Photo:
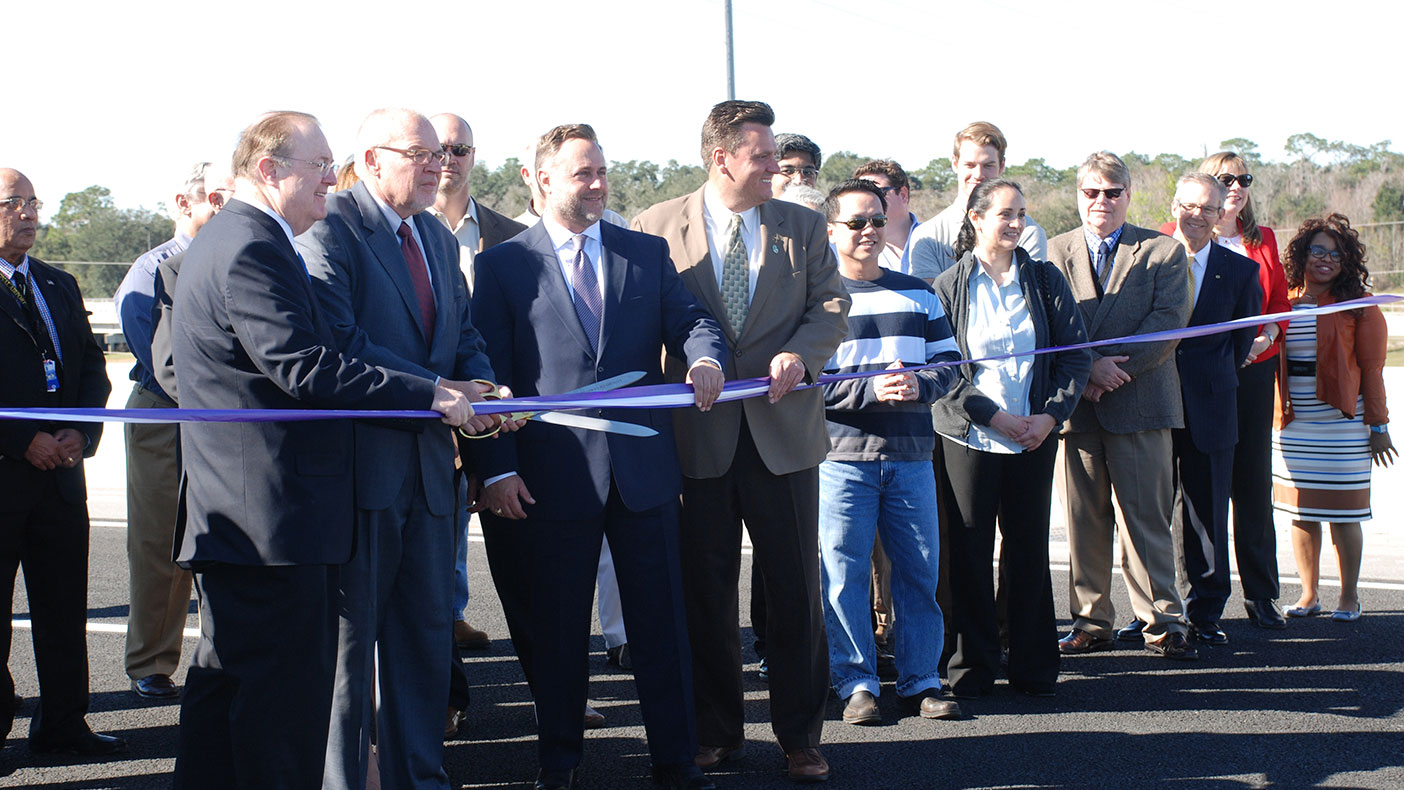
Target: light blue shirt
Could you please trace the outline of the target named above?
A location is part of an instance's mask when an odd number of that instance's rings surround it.
[[[576,253],[574,239],[575,233],[561,225],[551,215],[542,219],[543,226],[548,234],[557,257],[568,290],[573,301],[575,295],[573,279],[574,258]],[[600,223],[597,221],[582,231],[585,238],[584,251],[594,271],[601,301],[601,322],[603,322],[604,290],[604,276],[602,266],[602,244],[600,234]]]
[[[1021,356],[975,363],[974,386],[1004,411],[1017,416],[1028,416],[1033,356],[1037,343],[1033,322],[1019,281],[1017,265],[1012,267],[1009,284],[1001,286],[987,273],[982,265],[975,265],[969,281],[970,310],[966,332],[966,342],[972,359],[1018,352]],[[990,427],[972,423],[965,443],[974,448],[988,452],[1008,454],[1024,452],[1019,444]]]
[[[6,259],[0,257],[0,275],[13,282],[15,272],[19,271],[26,279],[28,283],[29,298],[33,300],[59,358],[57,362],[62,365],[63,359],[63,353],[59,339],[53,319],[42,291],[35,282],[29,263],[27,253],[18,266],[13,265]]]
[[[396,234],[397,244],[399,243],[398,230],[401,224],[407,222],[413,238],[425,260],[425,269],[432,291],[433,283],[431,267],[428,266],[427,253],[413,216],[407,219],[401,218],[397,212],[381,199],[374,189],[367,185],[367,191],[379,208],[391,231]]]

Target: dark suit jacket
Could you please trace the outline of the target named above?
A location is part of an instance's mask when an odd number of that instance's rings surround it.
[[[183,407],[212,409],[305,408],[427,409],[433,401],[433,382],[414,375],[380,368],[338,352],[332,326],[317,305],[309,277],[281,226],[257,208],[235,199],[207,223],[185,254],[172,312],[172,343]],[[351,557],[353,538],[352,428],[349,420],[233,423],[194,422],[182,425],[181,442],[185,471],[176,558],[181,563],[218,562],[245,565],[343,564]]]
[[[153,330],[151,348],[152,372],[158,384],[173,402],[179,403],[177,380],[175,376],[173,357],[171,351],[171,323],[172,299],[178,280],[180,266],[184,256],[183,251],[159,262],[153,288],[154,296],[152,323]]]
[[[1186,425],[1196,448],[1205,454],[1234,448],[1238,438],[1236,395],[1239,368],[1246,357],[1257,331],[1256,325],[1233,331],[1181,340],[1176,351]],[[1188,326],[1202,326],[1260,314],[1263,301],[1255,262],[1212,241],[1198,301],[1194,305]]]
[[[601,222],[604,292],[602,340],[596,355],[581,328],[559,261],[543,223],[506,242],[484,251],[476,258],[477,282],[473,302],[478,324],[489,346],[497,383],[509,385],[518,396],[561,393],[630,371],[646,372],[637,385],[662,384],[662,350],[692,364],[704,356],[724,361],[727,352],[721,329],[690,293],[673,267],[664,240]],[[512,435],[472,443],[473,459],[481,479],[517,471],[538,503],[526,507],[529,516],[550,519],[584,519],[602,512],[613,480],[625,505],[636,512],[657,507],[678,498],[682,482],[669,410],[589,410],[588,414],[648,425],[660,432],[655,437],[632,437],[531,422]]]
[[[471,323],[467,287],[459,266],[459,243],[441,222],[426,212],[412,218],[421,236],[435,296],[436,322],[431,346],[424,333],[417,298],[396,230],[389,226],[364,182],[328,197],[326,217],[298,239],[321,306],[343,352],[368,363],[434,380],[438,377],[456,380],[491,379],[492,370],[478,332]],[[442,517],[454,508],[453,460],[457,451],[451,429],[441,423],[420,420],[394,423],[361,421],[355,424],[356,507],[366,510],[383,510],[395,500],[416,455],[429,511]]]
[[[1172,238],[1128,223],[1124,225],[1103,296],[1098,297],[1082,226],[1049,240],[1049,259],[1065,277],[1080,307],[1089,340],[1100,340],[1185,327],[1190,310],[1186,257],[1182,246]],[[1170,363],[1175,341],[1103,346],[1092,350],[1094,362],[1100,356],[1125,355],[1131,358],[1120,366],[1133,380],[1104,395],[1098,403],[1082,399],[1065,425],[1064,433],[1104,429],[1115,434],[1183,427],[1183,413],[1176,365]]]
[[[527,226],[512,219],[484,205],[475,199],[478,215],[478,221],[480,228],[480,238],[477,252],[481,252],[514,237],[527,229]]]
[[[48,393],[39,343],[32,333],[24,309],[8,288],[0,287],[0,368],[0,404],[9,407],[104,407],[111,391],[102,351],[93,335],[75,278],[30,256],[30,281],[43,295],[54,321],[63,358],[59,392]],[[0,420],[0,512],[17,512],[31,509],[44,486],[39,482],[42,475],[57,474],[59,493],[69,503],[85,502],[87,496],[83,465],[46,472],[35,467],[23,457],[36,433],[72,428],[86,435],[89,441],[83,457],[95,454],[102,431],[101,423],[61,423]]]

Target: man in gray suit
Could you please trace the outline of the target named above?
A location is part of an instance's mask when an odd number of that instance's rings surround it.
[[[452,592],[455,446],[451,432],[436,425],[361,422],[354,427],[357,551],[341,572],[341,614],[337,675],[324,787],[360,789],[365,786],[372,711],[372,674],[377,665],[381,689],[376,727],[382,788],[449,787],[442,766],[442,723],[452,657],[450,605]],[[354,188],[328,197],[327,216],[299,240],[319,301],[345,353],[386,368],[442,381],[478,400],[485,386],[448,380],[492,379],[493,371],[479,335],[470,322],[467,287],[459,267],[459,243],[445,226],[425,211],[433,204],[445,155],[427,118],[409,110],[376,110],[360,126],[355,166],[362,179]],[[490,418],[474,417],[472,428],[483,431],[494,423]]]
[[[1171,530],[1173,487],[1171,429],[1184,427],[1178,372],[1173,359],[1174,341],[1107,346],[1094,349],[1093,369],[1082,400],[1064,428],[1064,464],[1059,475],[1066,507],[1071,559],[1072,631],[1058,643],[1063,654],[1078,654],[1111,648],[1114,611],[1110,595],[1114,529],[1120,536],[1125,577],[1135,614],[1142,622],[1146,648],[1173,660],[1195,659],[1198,653],[1187,641],[1182,600],[1176,589]],[[1123,161],[1112,153],[1098,152],[1090,155],[1077,171],[1078,206],[1084,225],[1049,241],[1049,258],[1066,277],[1079,304],[1091,341],[1184,328],[1190,315],[1188,268],[1183,248],[1170,237],[1126,223],[1132,177]]]

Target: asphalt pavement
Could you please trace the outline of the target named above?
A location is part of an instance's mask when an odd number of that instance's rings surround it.
[[[831,699],[821,747],[833,768],[832,788],[1051,788],[1172,786],[1176,788],[1317,787],[1404,788],[1404,535],[1398,534],[1404,509],[1404,474],[1393,468],[1375,476],[1376,520],[1366,523],[1366,557],[1362,595],[1366,616],[1350,625],[1318,617],[1292,622],[1286,631],[1264,631],[1247,624],[1237,590],[1228,607],[1228,646],[1202,649],[1199,662],[1174,663],[1134,647],[1063,659],[1057,695],[1047,700],[1019,696],[1002,682],[990,698],[963,703],[966,719],[952,722],[901,716],[889,684],[879,701],[885,718],[879,727],[852,727],[839,721],[840,701]],[[18,583],[12,610],[16,627],[9,665],[25,704],[0,755],[0,787],[87,788],[169,788],[177,737],[178,703],[151,703],[134,696],[122,668],[127,592],[120,430],[110,430],[98,458],[89,463],[94,525],[91,535],[89,606],[90,724],[95,730],[126,737],[131,749],[123,759],[92,761],[31,757],[25,739],[37,692],[23,583]],[[461,739],[447,744],[445,763],[453,788],[529,788],[535,774],[534,724],[530,698],[513,654],[476,530],[470,552],[470,621],[493,637],[490,649],[468,655],[473,700]],[[587,733],[582,788],[649,788],[647,747],[631,678],[605,662],[599,636],[592,641],[591,700],[608,718],[607,727]],[[719,788],[786,788],[781,754],[770,729],[766,690],[747,651],[747,754],[715,775]],[[1061,627],[1066,628],[1068,573],[1061,519],[1054,516],[1053,583]],[[1298,594],[1283,521],[1278,527],[1285,604]],[[1322,602],[1333,602],[1331,551],[1327,547]],[[1119,575],[1114,590],[1120,619],[1130,614]],[[114,371],[114,405],[126,399],[120,371]],[[188,637],[177,682],[182,682],[195,640]],[[748,609],[743,588],[741,614],[744,628]]]

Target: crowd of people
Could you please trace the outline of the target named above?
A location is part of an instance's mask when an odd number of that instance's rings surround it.
[[[1181,178],[1159,231],[1128,224],[1133,178],[1117,155],[1096,151],[1076,171],[1080,227],[1052,238],[1028,215],[1021,186],[1003,177],[1007,141],[995,125],[975,122],[954,136],[955,202],[926,222],[910,211],[911,180],[896,161],[871,160],[825,193],[816,188],[823,154],[808,136],[773,133],[774,113],[764,102],[725,101],[702,124],[703,187],[626,219],[607,209],[608,173],[602,143],[588,124],[557,125],[533,143],[521,172],[532,203],[514,220],[472,198],[473,134],[463,117],[391,109],[368,114],[341,173],[316,118],[297,112],[265,113],[243,130],[231,157],[198,164],[176,198],[176,236],[135,261],[115,298],[134,362],[130,409],[433,409],[443,424],[423,419],[198,422],[125,425],[131,608],[125,662],[135,695],[181,701],[176,787],[351,788],[448,788],[442,749],[466,715],[468,681],[460,651],[491,644],[466,618],[468,514],[479,513],[487,559],[539,726],[536,788],[575,788],[588,728],[605,724],[588,699],[589,626],[596,588],[609,661],[633,673],[658,787],[712,789],[708,770],[745,756],[739,585],[743,527],[752,545],[751,617],[775,734],[792,782],[829,778],[820,739],[831,689],[848,725],[877,724],[884,680],[904,715],[957,721],[1001,679],[1031,698],[1056,695],[1060,659],[1129,642],[1179,662],[1227,642],[1231,528],[1248,621],[1269,630],[1320,612],[1321,521],[1329,521],[1343,582],[1332,620],[1359,619],[1360,521],[1369,517],[1370,464],[1393,461],[1383,383],[1385,321],[1373,305],[1254,326],[1252,317],[1348,301],[1368,294],[1366,251],[1344,215],[1308,219],[1280,252],[1272,232],[1255,221],[1247,161],[1218,153]],[[101,425],[44,421],[0,422],[0,563],[10,582],[25,567],[41,693],[28,741],[34,753],[121,754],[124,741],[88,728],[85,636],[87,520],[82,460],[96,451]],[[73,277],[31,256],[41,202],[22,172],[0,169],[0,346],[5,407],[102,407],[112,391]],[[688,384],[695,405],[670,411],[592,409],[549,422],[475,412],[488,399],[588,391],[623,377],[633,384]],[[1068,512],[1070,630],[1059,638],[1048,558],[1054,484]],[[1302,597],[1280,609],[1273,508],[1290,513]],[[192,585],[198,597],[201,635],[182,690],[175,681]],[[1118,628],[1111,587],[1117,541],[1134,618]],[[718,401],[727,379],[768,378],[761,397]],[[0,736],[8,734],[18,702],[8,669],[0,677]],[[1238,320],[1235,329],[1180,339],[1174,331]],[[1086,343],[1158,333],[1150,342]]]

